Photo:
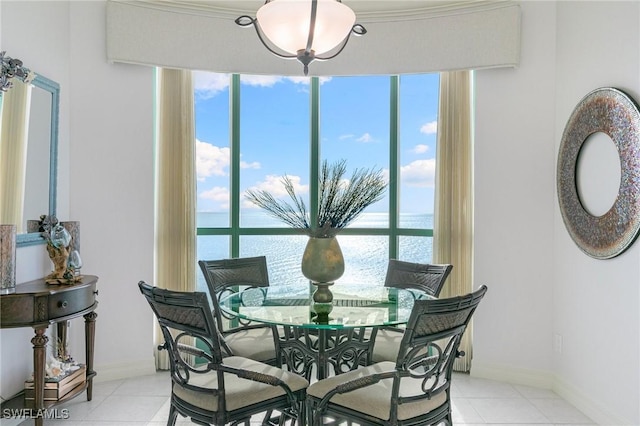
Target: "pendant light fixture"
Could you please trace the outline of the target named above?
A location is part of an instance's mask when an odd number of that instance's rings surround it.
[[[265,4],[259,8],[254,19],[245,15],[239,17],[234,21],[241,27],[254,27],[261,42],[269,51],[279,57],[286,59],[296,59],[304,65],[304,75],[308,75],[308,65],[315,60],[327,60],[335,57],[342,52],[352,34],[359,36],[367,33],[366,29],[361,25],[355,23],[356,17],[352,9],[345,5],[339,0],[266,0]]]

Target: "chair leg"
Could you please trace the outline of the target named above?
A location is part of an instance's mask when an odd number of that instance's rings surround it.
[[[278,426],[284,426],[288,424],[290,426],[306,426],[306,422],[305,418],[306,414],[306,408],[303,401],[298,401],[297,406],[295,411],[291,410],[283,410],[279,418]],[[276,423],[271,423],[272,426]]]
[[[174,426],[177,418],[178,413],[173,404],[170,406],[170,410],[167,422],[167,426]]]
[[[265,415],[262,421],[262,425],[265,426],[267,426],[271,424],[270,420],[272,415],[272,410],[269,410],[265,412]]]
[[[308,425],[313,426],[320,426],[322,421],[322,417],[319,412],[315,411],[313,408],[313,404],[311,404],[307,403],[307,417],[306,419],[308,423]]]
[[[312,405],[312,403],[311,405],[307,399],[305,410],[305,419],[306,425],[312,425],[313,420]],[[305,426],[305,423],[301,423],[301,425]]]
[[[298,411],[297,409],[298,414],[297,421],[294,420],[293,426],[295,426],[296,422],[299,426],[306,426],[307,424],[307,409],[305,400],[301,400],[298,404]]]

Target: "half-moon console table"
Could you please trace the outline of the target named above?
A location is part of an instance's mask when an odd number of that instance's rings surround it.
[[[47,284],[41,279],[17,285],[14,293],[0,295],[0,328],[32,327],[36,335],[30,340],[33,345],[34,397],[34,404],[33,408],[36,412],[68,400],[87,390],[87,400],[92,400],[92,381],[96,373],[93,369],[96,310],[98,304],[96,297],[98,293],[97,286],[98,277],[85,275],[80,281],[71,285],[55,285]],[[76,388],[59,401],[48,401],[45,406],[44,395],[46,355],[46,345],[49,340],[45,333],[49,325],[56,323],[58,328],[58,337],[62,336],[66,339],[67,321],[81,316],[85,318],[86,362],[86,382]],[[35,415],[35,426],[42,426],[44,416]]]

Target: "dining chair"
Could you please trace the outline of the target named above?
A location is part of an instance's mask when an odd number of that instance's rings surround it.
[[[269,282],[266,258],[265,256],[211,260],[202,260],[198,262],[207,284],[219,330],[224,337],[224,342],[232,354],[245,357],[277,366],[281,366],[279,359],[276,355],[277,333],[272,326],[265,324],[253,324],[224,313],[220,308],[220,299],[238,291],[240,287],[247,288],[251,287],[265,290],[269,286]]]
[[[451,385],[453,365],[456,358],[466,354],[459,350],[459,344],[475,310],[487,291],[487,287],[483,286],[476,291],[463,296],[441,299],[416,300],[406,327],[395,362],[384,361],[315,382],[307,388],[307,418],[312,426],[320,426],[328,417],[357,423],[362,426],[375,425],[395,425],[399,426],[414,425],[452,424],[451,405]]]
[[[389,259],[384,286],[391,289],[395,288],[417,290],[429,296],[438,297],[447,278],[453,269],[453,265],[447,264],[435,264],[415,263],[393,259]],[[367,364],[383,361],[395,361],[403,335],[404,327],[387,326],[373,330],[371,337],[371,347]]]
[[[210,425],[242,424],[249,426],[251,416],[261,413],[267,413],[265,420],[270,418],[273,410],[281,412],[277,424],[281,425],[289,421],[295,423],[297,416],[304,423],[304,399],[308,381],[299,375],[253,360],[238,356],[223,357],[220,335],[205,292],[181,292],[156,288],[140,280],[138,286],[153,311],[160,326],[165,342],[158,348],[168,350],[172,385],[168,426],[174,425],[178,414],[190,418],[192,422]]]

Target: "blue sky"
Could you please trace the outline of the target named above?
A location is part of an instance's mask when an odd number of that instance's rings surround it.
[[[285,195],[280,180],[285,173],[296,183],[299,195],[308,196],[309,128],[309,77],[241,76],[241,189],[265,189],[274,194]],[[387,176],[389,156],[389,77],[384,76],[322,78],[320,89],[320,114],[321,158],[331,162],[346,158],[349,171],[347,177],[354,168],[382,169]],[[400,199],[401,213],[433,213],[433,186],[435,166],[438,96],[438,74],[422,75],[402,76],[400,82],[400,140],[401,182]],[[195,72],[196,121],[198,194],[198,211],[227,211],[229,204],[229,74]],[[386,197],[367,211],[388,211]],[[243,201],[242,209],[254,209],[253,205]]]

